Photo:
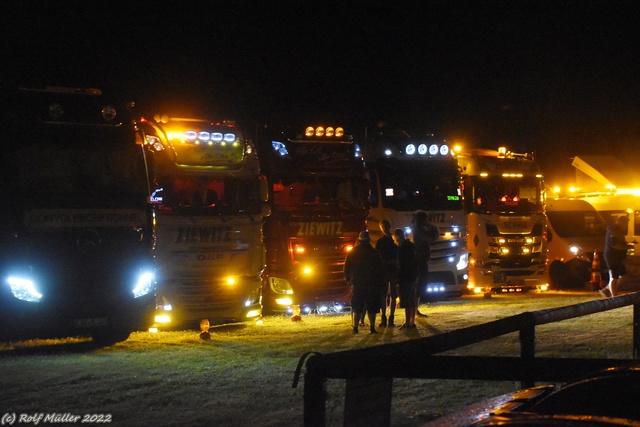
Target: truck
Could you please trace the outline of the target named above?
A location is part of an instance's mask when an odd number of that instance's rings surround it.
[[[455,154],[444,141],[436,139],[433,135],[414,140],[405,131],[389,131],[385,129],[376,129],[368,134],[362,150],[371,185],[370,196],[371,210],[367,222],[373,244],[383,235],[378,224],[384,219],[390,220],[393,228],[404,228],[406,236],[410,239],[416,211],[427,212],[430,223],[438,227],[439,235],[437,241],[431,244],[431,256],[427,283],[419,283],[418,289],[421,300],[429,300],[453,297],[458,297],[467,292],[468,278],[468,252],[466,242],[466,221],[462,195],[462,179]]]
[[[343,269],[346,255],[356,242],[358,234],[366,229],[366,219],[369,212],[369,186],[362,157],[357,142],[341,126],[321,125],[316,124],[298,128],[287,126],[278,127],[266,126],[260,131],[259,146],[260,163],[270,185],[271,215],[265,219],[264,232],[267,259],[263,279],[263,304],[266,313],[288,314],[294,306],[303,313],[334,313],[348,310],[350,306],[350,287],[344,277]]]
[[[555,289],[585,289],[590,280],[596,254],[601,261],[597,272],[602,278],[606,271],[602,255],[604,250],[606,230],[607,225],[602,217],[593,206],[579,198],[567,197],[565,198],[547,198],[545,209],[548,221],[547,246],[547,257],[549,280],[549,285]]]
[[[134,331],[146,328],[153,317],[154,304],[155,270],[153,256],[154,234],[148,168],[152,156],[144,144],[143,134],[136,126],[132,113],[132,103],[112,99],[95,88],[43,87],[3,88],[3,102],[0,108],[0,139],[3,149],[0,171],[0,194],[5,203],[0,214],[0,339],[7,340],[77,336],[91,337],[94,342],[104,345],[125,340]]]
[[[498,150],[485,149],[461,150],[457,156],[463,179],[463,192],[467,222],[467,243],[469,250],[469,290],[489,297],[492,293],[525,292],[534,289],[545,290],[548,286],[547,280],[546,253],[547,219],[544,211],[545,199],[543,176],[533,153],[516,153],[499,146]]]
[[[262,233],[263,217],[268,214],[268,190],[264,176],[260,174],[260,168],[255,148],[251,140],[235,122],[215,121],[198,117],[179,117],[167,115],[157,115],[152,119],[142,118],[141,125],[145,128],[147,143],[153,148],[155,155],[155,186],[152,196],[156,217],[157,305],[153,330],[170,330],[184,328],[197,328],[201,321],[206,320],[211,325],[259,319],[262,313],[261,294],[261,275],[265,266],[265,250]]]

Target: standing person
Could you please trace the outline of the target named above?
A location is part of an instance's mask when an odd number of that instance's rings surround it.
[[[603,289],[599,290],[600,294],[606,297],[612,297],[617,295],[617,284],[619,279],[625,272],[624,267],[627,251],[627,246],[626,237],[629,219],[625,214],[618,217],[615,223],[608,226],[605,238],[604,258],[609,272],[609,282]]]
[[[384,262],[386,273],[386,289],[383,289],[381,295],[381,320],[380,327],[395,326],[394,319],[397,295],[397,289],[395,281],[397,253],[397,246],[392,236],[391,223],[387,219],[380,221],[379,226],[384,235],[376,242],[375,248],[380,252]],[[387,319],[387,308],[389,308],[389,315]]]
[[[413,242],[418,250],[418,271],[419,273],[418,286],[425,286],[428,281],[429,266],[428,265],[431,253],[431,244],[435,242],[439,236],[439,232],[436,226],[430,223],[426,212],[422,211],[418,211],[415,216],[415,225],[412,230]],[[417,294],[416,309],[418,315],[426,316],[418,311],[419,299],[419,294]]]
[[[405,323],[399,328],[404,329],[416,329],[415,321],[417,302],[418,267],[417,262],[417,248],[410,240],[406,239],[404,231],[400,228],[395,228],[393,236],[395,241],[398,246],[397,257],[397,271],[396,280],[401,307],[405,309]]]
[[[360,318],[366,310],[370,324],[370,333],[377,333],[375,326],[376,314],[380,309],[380,296],[386,275],[381,254],[370,244],[370,236],[368,231],[359,233],[358,243],[347,255],[344,266],[344,272],[345,278],[352,288],[352,297],[351,301],[352,313],[352,325],[354,334],[358,334],[358,326]]]

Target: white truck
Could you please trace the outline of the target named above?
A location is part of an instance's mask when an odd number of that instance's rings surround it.
[[[377,131],[369,134],[362,148],[371,186],[371,211],[367,221],[374,244],[382,235],[378,223],[384,219],[390,220],[393,228],[402,228],[410,238],[416,211],[427,212],[430,223],[438,227],[439,235],[437,241],[431,244],[431,254],[427,283],[420,283],[418,288],[421,300],[427,300],[459,296],[467,292],[468,276],[468,254],[466,242],[466,224],[462,198],[462,181],[456,158],[445,142],[431,137],[412,140],[405,132],[391,132]]]
[[[507,292],[524,292],[534,289],[545,289],[547,285],[546,262],[546,241],[547,221],[544,211],[544,197],[543,176],[532,153],[519,154],[508,151],[504,146],[496,150],[479,149],[459,153],[457,158],[463,177],[465,206],[467,217],[467,244],[469,248],[469,289],[476,293]]]

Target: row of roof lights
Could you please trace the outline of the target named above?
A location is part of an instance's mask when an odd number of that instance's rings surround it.
[[[326,127],[320,126],[316,127],[310,126],[305,129],[305,137],[320,137],[324,136],[329,137],[340,137],[344,136],[344,129],[341,127]]]
[[[208,141],[219,142],[234,142],[236,139],[236,135],[233,133],[229,133],[211,132],[202,131],[198,132],[190,130],[183,133],[187,140],[194,141],[198,140],[204,142]]]
[[[415,155],[416,153],[419,155],[432,155],[432,156],[440,154],[440,155],[445,156],[452,153],[447,144],[440,145],[434,144],[427,146],[427,144],[421,144],[417,145],[410,143],[405,148],[405,154],[411,156]]]

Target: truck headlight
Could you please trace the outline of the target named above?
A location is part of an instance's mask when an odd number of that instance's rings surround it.
[[[270,287],[273,292],[277,294],[284,294],[289,295],[293,294],[293,290],[290,282],[284,279],[274,277],[270,277],[269,280]]]
[[[36,289],[35,283],[31,280],[23,277],[13,276],[9,276],[6,281],[9,286],[14,297],[20,300],[37,303],[41,300],[43,295]]]
[[[154,284],[153,273],[149,272],[144,272],[139,275],[138,280],[132,292],[133,292],[134,298],[138,298],[148,294],[154,289]]]
[[[459,262],[456,265],[457,270],[462,270],[468,267],[468,262],[469,258],[468,256],[468,252],[465,251],[460,254]]]

